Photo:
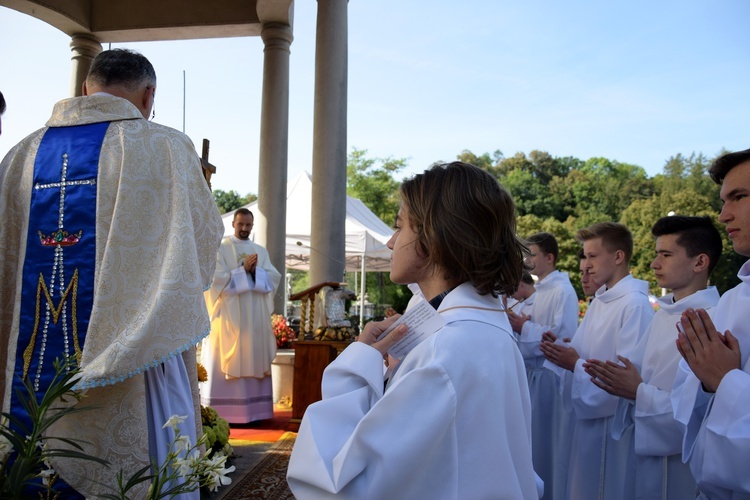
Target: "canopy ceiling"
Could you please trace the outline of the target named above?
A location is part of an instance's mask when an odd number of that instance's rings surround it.
[[[261,24],[275,22],[292,26],[293,0],[42,0],[0,0],[0,4],[44,21],[69,35],[91,34],[101,42],[132,42],[250,36],[260,36]]]

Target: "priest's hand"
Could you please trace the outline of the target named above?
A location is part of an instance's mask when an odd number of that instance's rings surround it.
[[[385,356],[389,349],[405,336],[409,328],[405,325],[400,325],[392,330],[389,334],[379,341],[378,338],[402,315],[395,314],[381,321],[377,322],[370,322],[365,326],[363,332],[358,336],[358,341],[364,343],[373,347],[379,351]]]
[[[257,265],[258,257],[257,253],[249,255],[244,259],[243,264],[245,271],[248,273],[254,274]]]
[[[508,317],[509,321],[514,332],[521,334],[523,325],[526,321],[530,320],[530,315],[528,315],[523,313],[517,314],[510,310],[506,309],[506,313]]]
[[[583,367],[587,374],[592,377],[591,381],[598,387],[612,395],[635,401],[638,387],[642,383],[642,379],[636,366],[627,358],[618,355],[618,359],[624,364],[624,366],[610,360],[604,361],[593,359],[586,360]]]
[[[575,349],[554,343],[554,341],[545,340],[543,335],[543,339],[539,346],[545,358],[563,368],[572,372],[574,371],[576,363],[580,357]]]
[[[717,331],[706,310],[690,308],[683,312],[680,323],[682,330],[679,334],[676,342],[679,352],[708,392],[715,392],[724,376],[732,370],[741,368],[741,355],[739,343],[729,330],[722,334]]]

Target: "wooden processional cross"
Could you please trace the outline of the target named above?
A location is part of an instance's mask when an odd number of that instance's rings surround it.
[[[201,163],[204,177],[210,189],[211,188],[211,184],[210,180],[212,175],[216,172],[216,167],[208,161],[209,155],[209,140],[204,138],[203,141],[203,146],[202,150]]]

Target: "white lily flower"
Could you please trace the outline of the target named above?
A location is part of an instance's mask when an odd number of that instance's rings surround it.
[[[50,484],[51,479],[55,474],[55,470],[48,465],[48,469],[43,470],[39,473],[39,477],[41,477],[42,481],[45,486],[49,486]]]
[[[186,420],[189,417],[186,415],[184,416],[172,415],[163,426],[162,428],[172,427],[174,430],[178,430],[178,425]]]
[[[177,455],[181,455],[183,451],[186,452],[192,448],[192,445],[190,441],[190,437],[188,436],[178,435],[174,442],[174,450]]]
[[[178,459],[174,461],[173,467],[180,477],[185,478],[193,474],[194,470],[192,463],[188,460]]]

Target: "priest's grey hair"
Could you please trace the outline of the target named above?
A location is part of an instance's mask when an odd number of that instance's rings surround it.
[[[156,85],[156,74],[152,65],[146,57],[139,53],[128,49],[114,49],[101,52],[95,57],[86,80],[101,87],[122,86],[133,91],[143,88]]]

